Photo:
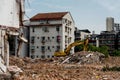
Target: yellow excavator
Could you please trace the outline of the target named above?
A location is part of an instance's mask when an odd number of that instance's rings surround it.
[[[72,47],[77,46],[83,44],[84,46],[83,47],[83,51],[87,51],[87,49],[88,45],[87,47],[89,40],[87,37],[85,40],[81,41],[77,41],[70,44],[65,50],[66,51],[62,51],[56,52],[55,51],[54,56],[59,57],[66,56],[70,54],[70,51]]]

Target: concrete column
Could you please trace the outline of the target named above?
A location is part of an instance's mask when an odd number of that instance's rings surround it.
[[[96,47],[99,47],[99,40],[100,39],[96,38]]]

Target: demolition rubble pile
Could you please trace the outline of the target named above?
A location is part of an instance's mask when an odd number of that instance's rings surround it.
[[[104,57],[104,54],[98,52],[94,52],[80,51],[82,52],[78,52],[74,54],[67,57],[62,63],[71,63],[84,64],[98,63],[99,63],[103,60],[101,59],[104,59],[105,55]]]
[[[112,59],[103,59],[101,57],[105,56],[100,53],[96,52],[78,52],[77,54],[71,55],[67,57],[56,57],[51,59],[47,59],[43,60],[39,59],[21,58],[19,58],[12,56],[10,58],[10,65],[11,65],[8,69],[10,72],[12,76],[11,78],[13,78],[10,80],[119,80],[120,78],[120,72],[103,72],[102,69],[108,62],[110,64],[108,65],[113,65],[114,63]],[[114,61],[116,61],[116,66],[118,61],[119,63],[120,58],[114,58]],[[105,60],[107,61],[103,61]]]

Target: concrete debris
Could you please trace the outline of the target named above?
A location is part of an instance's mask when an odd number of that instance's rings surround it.
[[[13,80],[11,78],[11,74],[9,73],[3,73],[1,74],[0,75],[0,80]]]
[[[9,72],[13,74],[20,73],[24,72],[18,67],[16,66],[9,66],[8,69]]]
[[[18,68],[19,67],[22,71],[22,73],[18,73],[18,72],[13,75],[14,74],[10,74],[12,75],[11,80],[120,80],[120,75],[119,77],[120,72],[113,71],[105,71],[107,72],[102,71],[102,68],[107,65],[112,66],[112,65],[116,66],[120,66],[120,57],[112,57],[105,59],[101,59],[100,55],[101,56],[105,56],[103,55],[102,55],[97,52],[80,52],[71,56],[65,57],[57,57],[50,59],[40,60],[42,59],[32,59],[25,57],[27,58],[19,58],[11,56],[10,57],[10,65],[14,65]],[[83,62],[80,63],[80,62],[82,58]],[[88,63],[86,60],[86,59],[90,61]],[[15,71],[17,71],[16,69]],[[79,63],[81,64],[78,64]],[[19,72],[19,69],[18,70]]]
[[[62,64],[66,62],[71,58],[69,57],[65,59],[61,64]]]
[[[6,66],[4,65],[0,62],[0,73],[2,73],[6,72]]]
[[[72,63],[85,64],[96,63],[100,63],[101,61],[104,57],[105,56],[101,53],[97,52],[89,52],[81,51],[83,52],[78,52],[65,59],[62,63]]]

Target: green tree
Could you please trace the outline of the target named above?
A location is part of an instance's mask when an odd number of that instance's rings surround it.
[[[101,46],[100,48],[99,46],[99,51],[97,51],[103,53],[107,58],[109,56],[109,52],[107,51],[110,49],[106,46]]]
[[[120,51],[119,50],[115,50],[112,52],[112,56],[120,56]]]
[[[75,47],[75,52],[83,51],[83,44],[80,45],[76,46]]]
[[[106,58],[107,57],[109,56],[109,54],[108,49],[110,49],[106,46],[97,47],[89,44],[88,47],[88,51],[92,51],[96,52],[96,51],[104,54]],[[83,44],[81,45],[75,46],[75,52],[83,51],[84,44],[83,46]]]
[[[97,47],[92,45],[88,45],[88,50],[91,51],[95,51],[93,52],[98,51],[99,48]]]

